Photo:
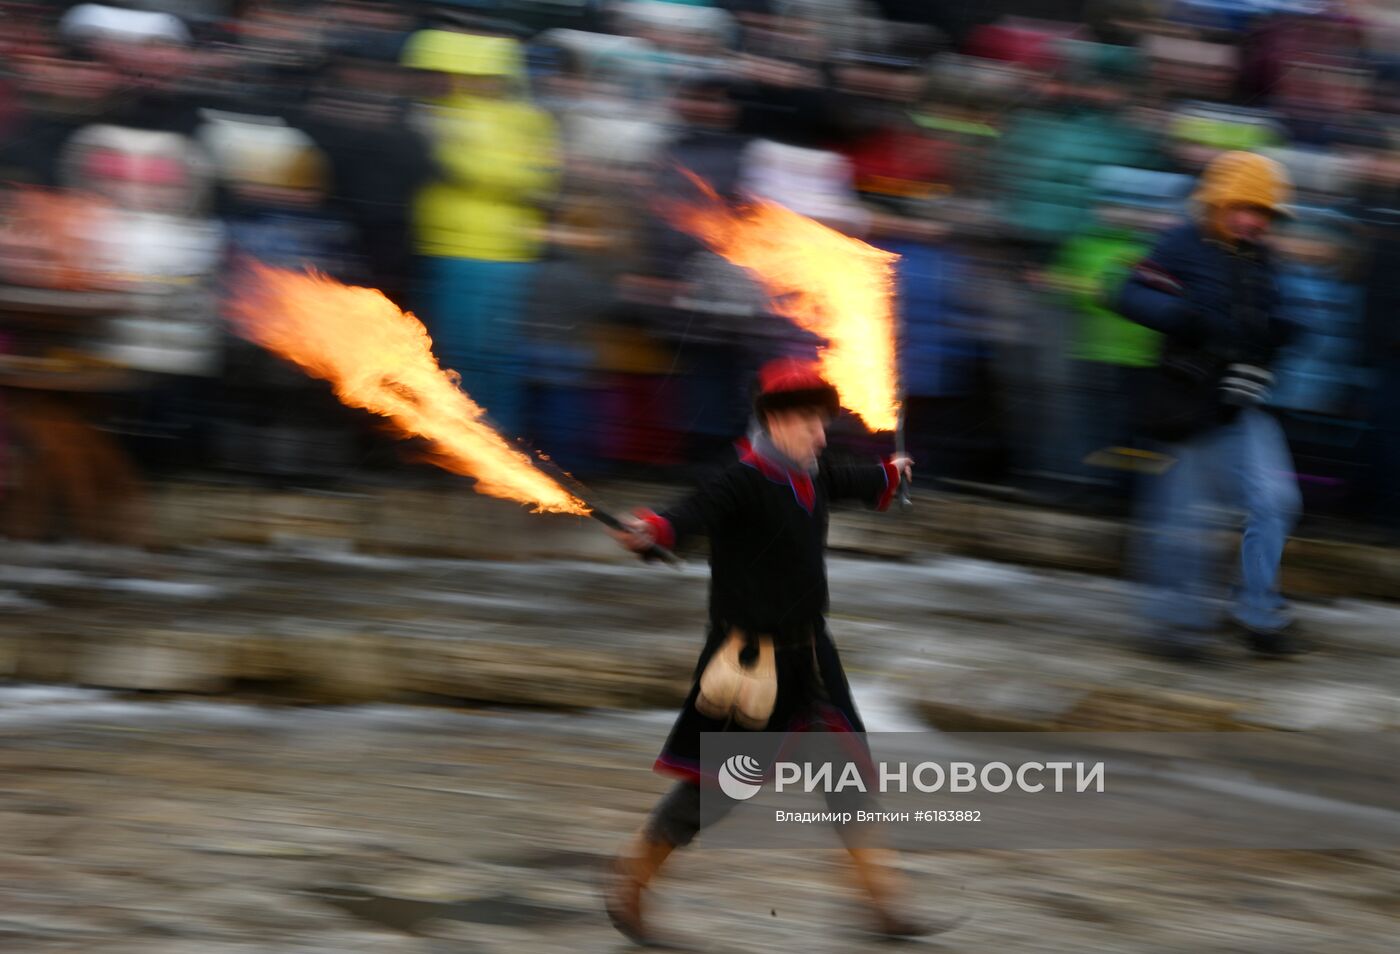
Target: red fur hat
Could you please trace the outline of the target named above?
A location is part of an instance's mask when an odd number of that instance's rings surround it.
[[[834,417],[839,413],[840,405],[837,390],[822,377],[817,363],[793,358],[781,358],[769,362],[760,369],[758,376],[758,388],[754,403],[756,412],[761,415],[769,411],[799,407],[818,407]]]

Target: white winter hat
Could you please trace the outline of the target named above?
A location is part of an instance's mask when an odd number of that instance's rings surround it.
[[[188,46],[192,39],[188,29],[182,20],[170,13],[133,10],[90,3],[73,7],[59,22],[60,35],[75,41],[96,40],[108,40],[131,43],[162,41]]]

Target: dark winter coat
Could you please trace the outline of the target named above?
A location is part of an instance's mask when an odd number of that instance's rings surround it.
[[[822,462],[814,478],[758,455],[746,442],[739,443],[738,460],[705,482],[693,495],[661,513],[646,515],[663,545],[672,546],[700,533],[709,537],[711,576],[708,637],[695,671],[696,681],[656,763],[657,770],[692,778],[699,777],[700,733],[733,729],[724,722],[703,717],[695,708],[699,676],[730,629],[774,637],[779,694],[766,731],[786,731],[816,720],[833,729],[863,732],[835,646],[825,626],[828,592],[824,555],[830,503],[843,501],[862,502],[884,510],[898,488],[898,476],[891,464],[842,465]]]
[[[720,197],[727,200],[735,198],[743,152],[749,138],[725,131],[695,129],[673,141],[657,164],[653,187],[657,195],[699,200],[703,197],[687,174],[693,174],[707,184]],[[657,214],[648,220],[647,253],[650,275],[682,280],[690,260],[706,247],[703,242],[673,224],[665,215]]]
[[[1116,298],[1115,309],[1126,318],[1165,335],[1159,366],[1159,385],[1146,400],[1144,428],[1149,436],[1178,441],[1233,419],[1239,407],[1226,401],[1220,385],[1228,367],[1239,364],[1271,369],[1281,348],[1295,336],[1296,326],[1283,317],[1275,269],[1265,248],[1235,248],[1207,237],[1200,226],[1191,222],[1165,233],[1144,261],[1135,267]]]
[[[1366,230],[1370,248],[1365,272],[1365,321],[1372,360],[1378,363],[1400,357],[1400,188],[1371,188],[1358,204],[1356,213]]]
[[[299,125],[328,157],[333,185],[331,200],[343,219],[355,225],[359,251],[370,271],[368,280],[402,304],[414,268],[410,218],[413,196],[434,173],[427,142],[401,118],[384,124],[361,127],[324,119],[314,115],[306,117]]]

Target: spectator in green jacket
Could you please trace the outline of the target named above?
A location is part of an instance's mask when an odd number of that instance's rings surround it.
[[[1003,227],[1010,236],[1046,251],[1089,225],[1095,196],[1089,181],[1100,165],[1153,166],[1157,158],[1151,134],[1135,125],[1125,113],[1136,68],[1131,49],[1065,40],[1061,45],[1062,64],[1041,84],[1042,101],[1013,115],[999,143],[995,159]]]
[[[1071,366],[1063,446],[1070,457],[1064,461],[1066,471],[1121,500],[1126,498],[1132,471],[1151,462],[1133,450],[1132,398],[1141,389],[1140,377],[1157,363],[1160,335],[1119,316],[1104,305],[1130,268],[1146,254],[1155,233],[1178,216],[1191,185],[1190,177],[1125,167],[1103,167],[1096,171],[1090,183],[1099,200],[1090,225],[1063,246],[1045,276],[1047,283],[1064,297],[1074,324],[1067,337]]]

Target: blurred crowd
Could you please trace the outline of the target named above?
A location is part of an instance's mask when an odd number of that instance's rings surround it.
[[[818,343],[775,315],[754,282],[668,222],[667,203],[698,198],[691,172],[725,198],[766,197],[897,254],[899,352],[909,450],[924,481],[1008,489],[1063,506],[1115,509],[1141,463],[1132,432],[1135,388],[1157,358],[1157,337],[1102,305],[1160,230],[1187,213],[1195,175],[1222,150],[1252,149],[1280,161],[1294,180],[1296,216],[1277,231],[1276,248],[1288,311],[1306,329],[1281,362],[1272,403],[1286,426],[1309,511],[1400,523],[1400,12],[1385,0],[803,0],[471,0],[426,2],[153,0],[115,5],[3,1],[0,19],[0,534],[121,536],[133,526],[144,480],[169,474],[327,486],[422,477],[412,451],[334,402],[327,389],[236,338],[222,318],[251,261],[318,268],[343,281],[377,287],[428,325],[437,353],[500,428],[582,477],[668,474],[716,454],[744,429],[754,368],[777,354],[808,352]],[[885,444],[850,424],[848,443]]]

